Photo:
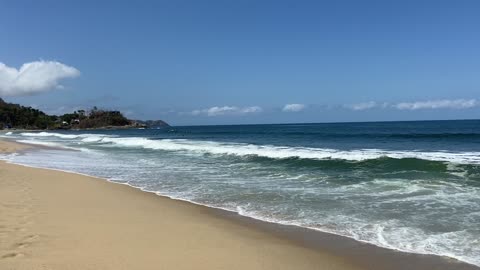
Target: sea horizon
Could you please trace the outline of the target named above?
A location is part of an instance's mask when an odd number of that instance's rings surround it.
[[[350,124],[373,123],[380,123],[403,122],[434,122],[457,121],[480,121],[480,118],[461,118],[459,119],[455,118],[453,119],[426,119],[404,120],[374,120],[368,121],[370,120],[362,121],[335,121],[327,122],[329,121],[322,122],[324,121],[314,122],[289,122],[267,123],[251,123],[229,124],[204,124],[194,125],[190,124],[186,125],[179,124],[181,125],[168,125],[171,127],[199,127],[206,126],[204,127],[211,126],[231,126],[266,125],[300,125],[302,124],[307,125],[312,124],[310,125],[319,124]],[[167,127],[161,127],[164,128],[169,128]]]

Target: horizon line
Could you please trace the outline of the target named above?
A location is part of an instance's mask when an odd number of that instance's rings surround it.
[[[431,119],[409,120],[384,120],[374,121],[376,120],[370,121],[343,121],[321,122],[303,122],[281,123],[275,123],[251,124],[253,123],[247,124],[215,124],[193,125],[170,125],[170,127],[190,127],[213,126],[245,126],[250,125],[248,126],[257,125],[296,125],[301,124],[305,125],[322,124],[334,124],[365,123],[380,123],[403,122],[430,122],[453,121],[480,121],[480,118],[472,118],[470,119]],[[142,121],[147,121],[146,119]]]

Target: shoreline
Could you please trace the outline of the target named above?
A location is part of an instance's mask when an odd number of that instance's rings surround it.
[[[125,190],[125,194],[148,197],[157,205],[166,204],[175,207],[188,208],[203,219],[221,221],[223,226],[232,226],[237,228],[229,232],[231,236],[237,234],[239,229],[263,235],[262,241],[253,240],[252,245],[261,244],[280,241],[283,248],[282,252],[295,250],[295,256],[288,256],[289,260],[302,258],[306,255],[313,261],[321,264],[300,265],[296,263],[295,268],[300,269],[317,269],[328,264],[329,269],[446,269],[480,269],[475,266],[451,258],[434,255],[427,255],[398,251],[380,247],[367,243],[362,242],[343,236],[293,225],[285,225],[261,220],[241,215],[235,212],[207,206],[184,200],[172,198],[153,192],[140,189],[127,184],[115,182],[110,180],[86,175],[74,172],[67,172],[59,170],[33,167],[2,162],[0,167],[7,166],[19,167],[34,171],[38,170],[63,175],[67,178],[72,178],[67,175],[75,175],[82,181],[89,179],[102,184],[106,189],[119,189],[114,186],[119,186]],[[245,238],[235,239],[243,243]],[[36,144],[26,147],[35,148]],[[271,269],[261,267],[253,269]],[[283,257],[275,257],[276,261]],[[202,245],[202,242],[192,244]],[[0,140],[1,144],[6,140]],[[14,144],[22,145],[17,143],[7,143]],[[26,150],[22,148],[17,150]],[[243,266],[247,268],[251,266]]]

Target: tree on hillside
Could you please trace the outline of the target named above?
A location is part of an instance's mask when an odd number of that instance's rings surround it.
[[[7,103],[0,98],[0,127],[3,128],[8,127],[12,127],[30,129],[44,129],[51,128],[55,127],[55,119],[41,111],[35,108],[22,106],[17,104]]]

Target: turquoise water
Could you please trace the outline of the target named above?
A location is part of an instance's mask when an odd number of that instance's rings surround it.
[[[160,130],[125,130],[46,132],[12,132],[4,135],[19,141],[61,147],[66,150],[43,149],[18,155],[9,155],[2,157],[12,162],[31,166],[51,168],[88,174],[127,184],[160,194],[205,205],[229,210],[259,219],[286,224],[292,224],[338,234],[387,248],[410,252],[448,256],[480,266],[480,160],[480,121],[425,121],[412,122],[266,125],[174,127]]]

